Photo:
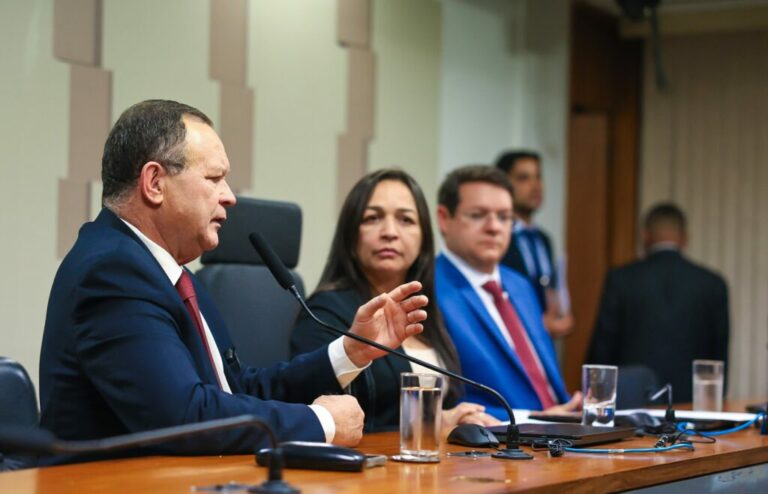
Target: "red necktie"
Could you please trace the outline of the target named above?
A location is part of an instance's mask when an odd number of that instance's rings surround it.
[[[496,281],[491,280],[481,286],[492,295],[496,307],[511,337],[515,350],[544,409],[556,405],[549,391],[547,378],[537,363],[535,352],[526,335],[525,330],[511,302],[505,297],[501,288]]]
[[[175,287],[182,299],[189,314],[194,321],[201,339],[208,355],[211,365],[214,374],[220,387],[221,385],[218,374],[205,332],[203,322],[200,313],[192,281],[188,272],[183,269],[182,274]]]

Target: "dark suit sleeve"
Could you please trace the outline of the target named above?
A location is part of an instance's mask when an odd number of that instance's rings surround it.
[[[729,342],[730,329],[729,322],[728,295],[728,289],[723,279],[718,277],[714,294],[715,296],[712,305],[714,312],[711,321],[713,326],[711,329],[712,341],[710,349],[712,359],[728,362]]]
[[[312,395],[305,390],[332,387],[333,374],[326,371],[331,366],[323,350],[265,370],[245,369],[242,378],[253,395],[225,393],[216,386],[204,383],[197,373],[192,356],[182,340],[174,315],[153,298],[153,281],[130,264],[110,259],[86,273],[75,294],[79,301],[75,311],[75,349],[79,364],[110,408],[129,431],[138,431],[253,413],[269,424],[281,440],[324,440],[324,434],[315,413],[304,404],[270,401],[276,399],[300,401]],[[164,450],[176,454],[211,454],[252,452],[254,447],[264,443],[265,436],[261,431],[246,430],[205,436],[171,444]]]
[[[587,356],[587,363],[602,364],[617,364],[621,345],[620,322],[620,286],[617,280],[617,271],[610,271],[605,280],[596,322]]]
[[[326,346],[339,337],[325,329],[302,311],[299,314],[291,336],[290,345],[291,355],[294,356]],[[341,298],[329,292],[321,292],[309,298],[308,305],[319,319],[341,329],[348,329],[354,317],[355,308],[348,307],[350,303],[342,303]]]
[[[365,414],[364,432],[374,432],[397,429],[399,422],[400,372],[411,372],[410,363],[394,356],[388,355],[374,361],[350,384],[348,392],[357,399]],[[319,292],[310,297],[308,304],[321,320],[340,328],[347,329],[351,324],[358,308],[364,301],[353,289]],[[291,351],[294,355],[326,345],[337,337],[323,328],[303,313],[298,318],[291,337]]]

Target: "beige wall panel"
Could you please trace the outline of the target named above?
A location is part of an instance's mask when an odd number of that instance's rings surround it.
[[[70,128],[69,177],[82,180],[100,180],[101,160],[104,143],[111,127],[111,116],[112,78],[110,72],[94,67],[71,65],[70,70]]]
[[[219,80],[234,84],[244,84],[246,72],[247,18],[247,0],[210,0],[210,78]]]
[[[58,239],[57,254],[62,259],[75,242],[80,226],[89,219],[90,205],[89,183],[82,179],[59,179],[58,190]]]
[[[373,137],[374,132],[375,96],[376,92],[375,83],[375,54],[365,49],[349,48],[348,53],[348,75],[347,126],[348,132],[369,138]]]
[[[219,128],[219,84],[209,78],[209,53],[210,9],[209,0],[130,0],[104,0],[104,17],[103,68],[113,73],[113,90],[112,115],[114,121],[129,106],[143,100],[156,98],[177,100],[196,107],[206,113]]]
[[[397,165],[412,174],[422,187],[433,209],[439,177],[438,164],[439,105],[441,47],[441,2],[425,1],[415,2],[408,0],[379,0],[373,4],[373,33],[372,50],[376,55],[375,135],[369,149],[369,170]]]
[[[102,12],[102,0],[54,0],[54,32],[53,47],[54,55],[61,60],[84,65],[99,65],[101,61],[101,34]]]
[[[351,134],[345,134],[338,137],[338,206],[341,206],[352,187],[362,175],[366,174],[366,169],[368,145],[368,141],[363,137]]]
[[[639,177],[640,189],[639,194],[641,202],[639,206],[641,211],[647,210],[652,204],[671,196],[671,156],[672,142],[674,138],[670,118],[672,101],[670,97],[665,94],[654,95],[658,103],[644,107],[645,116],[642,120],[642,129],[643,135],[641,156],[643,170]],[[650,87],[654,82],[654,76],[650,71],[645,70],[645,87]]]
[[[535,220],[551,234],[557,257],[565,250],[566,187],[566,118],[569,112],[568,92],[570,39],[569,35],[571,0],[442,0],[441,54],[440,101],[440,176],[459,166],[470,163],[486,163],[495,160],[502,150],[517,147],[532,148],[542,153],[544,166],[545,198],[542,209],[538,212]]]
[[[729,284],[731,325],[729,389],[729,398],[751,398],[768,393],[768,283],[768,228],[764,219],[768,216],[768,174],[765,162],[768,144],[768,62],[763,55],[768,48],[768,33],[732,34],[668,38],[663,42],[670,83],[669,92],[660,93],[653,84],[650,75],[646,81],[645,96],[641,203],[644,209],[660,199],[672,200],[680,204],[689,216],[689,253],[692,258],[722,273]],[[648,59],[645,70],[651,75],[653,70]]]
[[[0,97],[3,117],[0,121],[0,171],[0,230],[5,241],[0,243],[0,263],[4,279],[0,286],[0,313],[3,319],[2,354],[20,361],[26,368],[34,383],[38,383],[39,353],[49,290],[59,262],[57,257],[58,179],[67,175],[69,89],[69,66],[55,58],[53,52],[53,0],[0,1],[0,16],[3,25],[0,31],[0,43],[3,47],[0,57]]]
[[[366,48],[370,46],[370,22],[371,0],[337,0],[338,9],[337,28],[338,42],[344,45],[362,48]]]
[[[251,186],[252,174],[251,166],[253,158],[253,103],[254,95],[251,89],[236,85],[221,83],[221,121],[219,132],[226,149],[231,166],[231,170],[228,180],[231,187],[237,191],[249,190]]]
[[[337,139],[345,129],[347,65],[345,50],[337,45],[336,22],[337,17],[336,0],[282,0],[278,2],[252,2],[249,6],[248,86],[255,90],[254,113],[254,162],[251,191],[258,197],[298,202],[305,218],[298,271],[303,275],[308,291],[314,290],[327,256],[337,215]]]

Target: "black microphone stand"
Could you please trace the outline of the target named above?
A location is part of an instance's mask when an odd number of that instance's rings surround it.
[[[485,385],[476,382],[465,377],[406,354],[397,352],[391,348],[364,337],[335,327],[317,318],[308,306],[296,287],[295,281],[282,262],[268,244],[259,233],[255,232],[249,235],[249,239],[262,258],[270,271],[281,286],[291,292],[301,305],[304,311],[316,322],[326,329],[340,336],[345,336],[388,353],[399,357],[482,390],[494,396],[504,407],[510,420],[506,433],[506,449],[499,450],[492,456],[502,459],[530,459],[531,457],[519,450],[520,438],[519,429],[515,421],[513,410],[505,398],[495,390]]]
[[[78,441],[62,441],[43,429],[17,428],[12,429],[6,426],[0,427],[0,450],[9,453],[29,453],[47,455],[78,454],[100,452],[108,452],[152,445],[205,433],[215,432],[244,427],[257,427],[266,432],[272,447],[267,480],[261,484],[248,488],[249,492],[268,494],[298,494],[300,491],[282,480],[283,455],[276,436],[267,423],[252,415],[241,415],[239,416],[176,426],[101,439]]]
[[[671,384],[668,383],[649,397],[650,401],[655,401],[665,393],[667,394],[667,407],[665,413],[664,421],[661,426],[661,433],[669,433],[677,431],[675,426],[676,420],[675,411],[673,407],[673,389]]]

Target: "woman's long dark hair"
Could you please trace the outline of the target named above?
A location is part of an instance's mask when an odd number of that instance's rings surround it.
[[[434,349],[445,367],[454,372],[460,372],[460,365],[456,350],[445,328],[436,302],[434,284],[435,266],[434,239],[427,202],[420,187],[414,179],[404,171],[397,169],[382,169],[367,174],[356,183],[346,198],[340,212],[329,256],[316,291],[354,289],[365,301],[373,296],[370,284],[362,271],[357,254],[357,246],[363,214],[376,187],[381,181],[394,180],[403,183],[410,191],[415,201],[422,234],[422,240],[419,255],[406,273],[406,281],[420,281],[422,285],[422,293],[430,299],[426,310],[428,317],[424,324],[424,331],[416,337]],[[451,383],[448,393],[454,399],[462,392],[459,383]]]

